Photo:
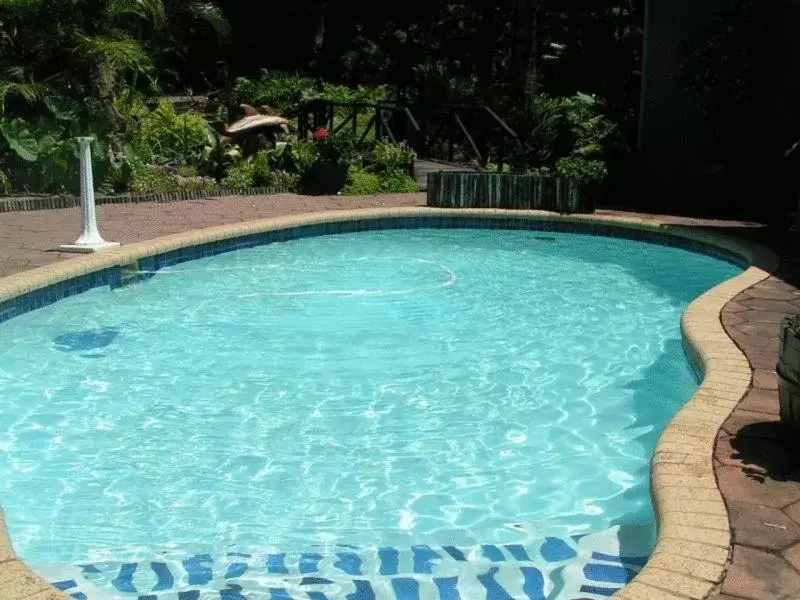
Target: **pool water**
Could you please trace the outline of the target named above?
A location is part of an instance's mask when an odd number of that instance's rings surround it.
[[[548,580],[546,544],[563,544],[562,560],[575,558],[586,541],[611,539],[612,554],[625,554],[620,530],[632,531],[637,560],[648,554],[656,531],[649,493],[649,462],[661,431],[698,385],[682,349],[679,321],[685,306],[705,291],[741,271],[730,262],[676,248],[607,237],[549,232],[454,229],[408,229],[328,235],[270,244],[168,266],[139,283],[115,289],[98,288],[0,323],[0,499],[16,549],[24,559],[46,571],[56,565],[105,565],[82,570],[109,597],[144,597],[142,590],[165,585],[156,565],[179,564],[186,580],[168,582],[191,587],[192,567],[216,564],[202,581],[211,585],[234,564],[260,565],[265,577],[298,574],[360,575],[373,562],[375,575],[385,575],[386,548],[398,550],[394,573],[425,573],[451,559],[471,564],[485,597],[495,598],[485,578],[493,564],[528,558],[544,575],[542,596],[564,598],[569,585]],[[229,589],[248,598],[296,597],[262,580],[263,591],[247,597],[247,585]],[[518,568],[520,597],[531,598],[534,587]],[[362,598],[350,583],[326,596]],[[319,555],[315,570],[302,570],[302,556]],[[462,561],[444,548],[461,549]]]

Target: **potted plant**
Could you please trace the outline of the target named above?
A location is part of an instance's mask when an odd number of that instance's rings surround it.
[[[779,356],[777,368],[779,387],[780,415],[781,421],[795,428],[800,430],[800,314],[785,318],[781,324]]]
[[[347,150],[347,144],[340,140],[330,135],[327,129],[321,128],[314,132],[314,139],[317,150],[317,159],[303,176],[302,189],[304,193],[315,195],[337,194],[344,186],[346,182],[349,163],[351,158]]]

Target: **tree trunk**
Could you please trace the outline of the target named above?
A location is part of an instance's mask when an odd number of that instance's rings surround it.
[[[537,49],[538,35],[538,19],[541,0],[514,0],[514,16],[513,20],[514,34],[513,64],[514,100],[522,105],[521,108],[528,109],[538,89],[538,53]]]
[[[479,15],[482,22],[478,24],[478,31],[483,31],[481,42],[483,45],[483,51],[478,56],[479,60],[477,65],[478,84],[484,102],[489,102],[494,81],[494,65],[495,53],[492,49],[496,44],[496,39],[498,34],[498,30],[495,26],[495,16],[496,6],[491,2],[481,2]]]
[[[318,71],[320,67],[320,61],[325,40],[326,27],[325,20],[327,9],[327,4],[323,2],[318,9],[318,22],[314,38],[312,52],[312,63]]]

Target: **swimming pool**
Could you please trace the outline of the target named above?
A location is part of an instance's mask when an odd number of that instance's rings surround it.
[[[697,386],[681,348],[679,316],[690,300],[741,270],[728,262],[676,248],[612,238],[555,232],[415,229],[320,236],[257,247],[166,267],[137,285],[112,290],[99,288],[2,323],[0,369],[2,500],[17,551],[44,574],[66,565],[83,565],[78,574],[113,597],[147,597],[182,589],[218,597],[309,597],[314,590],[332,597],[384,592],[392,597],[474,597],[600,597],[629,578],[646,557],[655,534],[648,490],[649,461],[659,433]]]

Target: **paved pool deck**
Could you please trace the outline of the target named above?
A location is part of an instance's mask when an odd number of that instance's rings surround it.
[[[779,423],[776,373],[779,323],[785,315],[800,311],[800,235],[773,232],[743,222],[706,220],[599,210],[600,215],[636,218],[640,220],[710,229],[766,245],[782,256],[779,269],[771,276],[736,295],[722,310],[721,321],[727,334],[745,354],[753,372],[749,390],[719,431],[713,458],[715,475],[727,507],[733,543],[732,559],[723,582],[710,597],[719,600],[791,600],[800,598],[800,436],[787,432]],[[106,239],[126,244],[195,229],[292,214],[361,208],[425,206],[424,194],[365,197],[306,197],[291,195],[229,197],[160,204],[105,205],[98,207],[100,229]],[[75,208],[0,214],[0,278],[76,256],[56,251],[58,244],[73,242],[80,232],[80,209]],[[704,598],[708,594],[670,593],[664,588],[658,599]],[[702,572],[696,571],[696,577],[702,581]]]

